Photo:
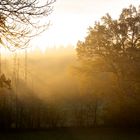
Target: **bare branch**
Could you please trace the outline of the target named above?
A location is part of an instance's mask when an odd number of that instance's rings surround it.
[[[53,10],[53,6],[51,5],[56,1],[54,0],[43,0],[45,1],[37,0],[4,0],[0,1],[0,36],[1,44],[8,48],[20,48],[25,47],[26,43],[27,45],[31,38],[41,33],[47,29],[49,24],[49,22],[45,23],[46,22],[42,22],[41,18],[44,18],[51,14]]]

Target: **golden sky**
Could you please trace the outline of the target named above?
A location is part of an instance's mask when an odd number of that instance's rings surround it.
[[[78,40],[83,40],[86,35],[88,27],[94,25],[94,22],[98,20],[107,13],[110,13],[111,16],[115,18],[119,15],[122,9],[123,8],[127,7],[131,4],[132,4],[137,7],[140,3],[140,0],[56,0],[56,2],[54,5],[54,9],[53,13],[49,16],[49,20],[51,21],[51,25],[50,25],[48,30],[44,33],[32,41],[34,46],[38,46],[42,49],[44,49],[47,47],[63,45],[74,45],[76,44]]]

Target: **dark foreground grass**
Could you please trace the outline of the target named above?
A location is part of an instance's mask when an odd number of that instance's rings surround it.
[[[68,129],[68,128],[66,129],[59,129],[51,130],[33,131],[21,131],[1,132],[0,135],[0,140],[140,140],[140,129],[115,129],[107,128],[81,129],[72,128]]]

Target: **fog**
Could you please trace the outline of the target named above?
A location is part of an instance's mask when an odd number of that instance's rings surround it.
[[[78,80],[76,74],[73,74],[74,68],[74,66],[78,63],[75,49],[73,47],[69,47],[65,48],[61,47],[59,48],[48,48],[45,52],[41,52],[38,48],[33,51],[28,51],[26,55],[25,54],[25,50],[21,50],[18,52],[11,53],[7,58],[3,57],[3,61],[2,68],[4,71],[8,71],[9,78],[13,79],[12,82],[13,87],[12,88],[17,91],[19,96],[23,94],[23,90],[25,92],[24,88],[26,89],[30,89],[35,96],[43,100],[51,100],[63,98],[67,98],[71,97],[68,95],[73,95],[78,93],[79,88],[78,87]],[[27,57],[27,60],[25,60],[25,57]],[[25,73],[26,75],[26,80],[25,77]]]
[[[1,98],[0,100],[1,110],[4,114],[0,122],[4,127],[17,128],[37,128],[64,127],[74,126],[75,127],[92,127],[97,125],[110,126],[126,126],[137,125],[138,119],[133,111],[137,112],[137,116],[139,116],[139,102],[140,98],[138,94],[139,90],[135,90],[136,95],[132,97],[130,88],[128,88],[128,83],[124,87],[127,94],[123,94],[124,88],[121,92],[116,75],[112,71],[108,71],[109,67],[104,60],[96,58],[92,61],[79,60],[76,51],[73,47],[48,48],[44,53],[37,49],[33,51],[20,50],[16,52],[12,52],[7,56],[3,55],[0,60],[2,60],[1,69],[5,76],[1,76],[1,79],[6,83],[2,83],[0,90]],[[9,120],[9,124],[7,124],[7,117]],[[123,109],[126,112],[124,117]],[[11,80],[11,86],[8,84]],[[126,116],[127,119],[122,119]],[[134,123],[135,119],[137,123]]]
[[[76,64],[76,59],[74,49],[60,49],[56,50],[47,50],[38,60],[33,58],[29,62],[30,69],[34,69],[33,70],[32,74],[37,76],[32,78],[34,78],[34,86],[35,90],[39,91],[39,94],[37,95],[46,96],[54,96],[56,98],[60,96],[69,94],[68,90],[69,91],[73,92],[73,88],[75,88],[76,83],[74,82],[75,77],[71,75],[70,68],[71,70],[72,64],[73,66],[75,62]]]

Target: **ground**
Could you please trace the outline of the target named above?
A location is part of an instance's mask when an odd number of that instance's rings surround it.
[[[21,131],[15,132],[17,131],[7,132],[1,132],[0,135],[0,140],[140,140],[140,129],[135,129],[131,128],[127,129],[115,129],[107,128],[81,129],[75,129],[70,128],[72,129],[63,129],[51,130],[33,131]]]

